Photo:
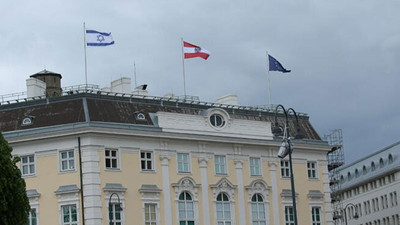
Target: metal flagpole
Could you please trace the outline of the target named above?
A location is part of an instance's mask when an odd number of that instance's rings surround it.
[[[84,52],[85,68],[85,89],[87,89],[88,82],[87,81],[87,65],[86,50],[86,44],[87,46],[86,39],[86,33],[85,22],[83,23],[84,39]]]
[[[184,43],[183,38],[181,38],[182,52],[182,60],[183,70],[183,74],[184,90],[184,97],[186,100],[186,91],[185,76],[185,72],[184,57]]]
[[[137,86],[136,72],[135,60],[134,63],[134,75],[135,87],[134,88],[138,87]]]
[[[270,86],[270,82],[269,67],[269,58],[268,51],[266,51],[266,53],[267,61],[266,59],[267,70],[268,86],[268,95],[269,105],[273,104],[271,102],[271,97]]]

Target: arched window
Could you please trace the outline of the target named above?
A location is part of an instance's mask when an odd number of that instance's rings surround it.
[[[230,203],[228,195],[224,193],[221,193],[217,196],[216,201],[217,220],[217,224],[220,225],[231,225],[231,214]]]
[[[375,171],[376,167],[375,168],[375,163],[373,162],[371,162],[371,171]]]
[[[393,163],[393,158],[392,154],[389,154],[388,159],[389,164]]]
[[[355,169],[355,177],[359,177],[359,173],[358,169]]]
[[[347,174],[347,178],[350,182],[351,178],[351,173],[349,171]]]
[[[251,209],[252,221],[252,225],[266,225],[265,210],[263,198],[260,194],[254,194],[251,200]]]
[[[192,197],[188,192],[182,192],[179,196],[178,206],[179,214],[179,224],[182,225],[194,225],[194,206],[193,202]]]
[[[367,174],[367,169],[365,165],[363,167],[363,173],[364,175]]]
[[[381,169],[384,165],[384,161],[381,157],[379,162],[380,164]]]
[[[341,175],[340,180],[341,183],[344,183],[344,177],[345,176]]]

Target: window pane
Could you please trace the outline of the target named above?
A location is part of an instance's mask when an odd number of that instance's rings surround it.
[[[74,156],[74,152],[72,151],[70,151],[68,152],[69,158],[73,158]]]
[[[152,168],[152,162],[151,161],[147,161],[147,169],[151,170]]]
[[[22,163],[27,163],[28,162],[28,158],[26,157],[22,157]]]
[[[117,168],[117,159],[112,159],[112,168]]]
[[[23,174],[28,174],[28,166],[25,165],[21,168],[23,168]]]
[[[30,172],[31,174],[35,173],[35,169],[34,165],[30,165],[29,168],[30,168]]]
[[[29,156],[29,162],[33,163],[34,161],[34,156]]]
[[[116,157],[117,152],[115,151],[111,151],[112,157]]]
[[[67,158],[67,152],[62,152],[61,155],[62,160],[63,159]]]
[[[67,161],[62,161],[62,170],[66,170],[67,168]]]

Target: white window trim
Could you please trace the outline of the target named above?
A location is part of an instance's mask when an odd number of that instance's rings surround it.
[[[80,220],[79,205],[74,203],[70,203],[72,204],[65,204],[59,205],[59,210],[60,220],[60,224],[63,225],[64,225],[63,218],[63,212],[62,208],[66,206],[68,206],[75,205],[77,213],[77,219],[76,224],[78,225],[80,224]]]
[[[231,219],[231,225],[235,225],[236,224],[235,205],[235,192],[236,186],[231,183],[228,179],[224,178],[222,178],[214,185],[210,186],[212,190],[213,194],[213,201],[215,217],[214,218],[214,223],[217,224],[217,218],[216,214],[217,210],[217,197],[220,193],[224,193],[228,196],[230,201]]]
[[[293,204],[283,204],[283,224],[286,225],[287,221],[286,220],[286,207],[292,207],[293,209]],[[289,222],[293,222],[294,225],[294,220]]]
[[[35,177],[37,174],[37,158],[35,153],[31,153],[33,154],[27,154],[18,156],[21,158],[20,165],[21,176],[24,177]],[[35,172],[30,174],[23,174],[23,168],[22,157],[26,157],[30,156],[33,155],[34,159],[34,168]]]
[[[62,206],[71,205],[76,205],[77,215],[77,224],[80,224],[80,211],[79,196],[79,192],[74,192],[72,193],[67,193],[57,194],[58,198],[58,204],[59,220],[59,224],[63,224]]]
[[[62,149],[57,151],[58,159],[58,170],[59,174],[61,174],[75,172],[77,171],[77,158],[78,160],[77,153],[78,153],[76,149]],[[62,170],[62,166],[61,153],[63,152],[67,152],[69,151],[73,151],[74,153],[74,169],[72,169]]]
[[[109,218],[109,206],[110,196],[114,193],[118,194],[120,201],[121,202],[118,202],[118,197],[115,195],[113,195],[111,199],[111,203],[116,203],[120,203],[122,209],[120,213],[121,213],[121,221],[123,225],[127,224],[126,223],[125,216],[125,200],[124,193],[125,191],[118,190],[118,191],[111,191],[106,190],[105,193],[105,198],[104,202],[106,211],[106,216],[105,221],[107,221],[106,225],[107,223],[108,225],[110,221]]]
[[[315,208],[319,208],[320,210],[320,224],[323,225],[324,223],[324,217],[323,204],[310,204],[310,218],[311,224],[313,223],[312,218],[312,209]]]
[[[262,163],[262,159],[259,157],[249,157],[249,171],[250,169],[249,173],[251,177],[262,177],[263,175]],[[259,161],[259,175],[252,175],[251,172],[251,159],[258,159]]]
[[[307,161],[307,176],[308,180],[319,180],[319,176],[318,163],[317,161]],[[308,163],[314,163],[315,165],[315,169],[314,167],[315,173],[315,177],[309,177],[308,174],[309,169],[308,167]]]
[[[225,155],[214,155],[214,171],[215,175],[220,176],[228,176],[228,170],[229,172],[228,167],[227,156]],[[216,165],[216,157],[224,157],[224,161],[225,171],[224,173],[217,173],[216,168],[217,168]]]
[[[281,179],[290,179],[290,164],[288,160],[281,160],[279,164],[279,172]],[[289,171],[289,172],[288,176],[283,176],[282,173],[282,166],[281,162],[288,162],[288,167],[287,167]]]
[[[247,191],[248,195],[248,199],[247,199],[249,207],[250,222],[252,222],[252,214],[251,212],[252,198],[255,194],[259,194],[262,196],[264,205],[266,225],[270,225],[270,213],[269,215],[270,210],[269,193],[271,189],[265,181],[260,178],[256,180],[252,181],[250,185],[245,187]]]
[[[122,171],[121,154],[121,150],[118,148],[106,147],[106,149],[105,147],[103,151],[104,163],[104,170],[107,171]],[[106,156],[105,154],[106,150],[116,150],[117,152],[116,157],[117,155],[117,168],[107,168],[106,165]]]
[[[198,197],[199,189],[200,185],[195,183],[195,181],[190,177],[183,177],[176,183],[172,184],[173,189],[174,187],[175,197],[175,203],[176,221],[180,222],[179,221],[179,197],[182,192],[189,192],[192,197],[194,213],[194,221],[195,225],[199,225],[199,214],[198,216],[199,208],[199,202]]]
[[[177,152],[176,155],[176,169],[178,174],[191,174],[192,172],[192,157],[190,153],[181,152]],[[178,155],[180,154],[187,154],[188,156],[188,165],[189,163],[188,167],[189,171],[179,171],[179,166]]]
[[[35,209],[36,211],[37,223],[38,225],[40,224],[39,217],[40,219],[39,215],[40,211],[39,213],[39,204],[38,200],[40,196],[40,194],[36,196],[29,197],[29,202],[31,209]]]
[[[156,172],[155,157],[155,151],[153,150],[140,150],[139,153],[139,163],[140,161],[139,166],[140,172],[147,173],[154,173]],[[143,170],[141,166],[142,159],[141,157],[141,153],[144,152],[150,152],[152,155],[151,161],[152,163],[152,167],[154,167],[150,170]]]
[[[143,219],[143,223],[141,224],[146,224],[146,219],[145,215],[146,211],[146,204],[151,204],[156,206],[156,224],[159,225],[161,224],[160,216],[161,218],[160,211],[160,204],[161,203],[157,202],[146,201],[142,203],[142,209],[143,215],[142,213]]]

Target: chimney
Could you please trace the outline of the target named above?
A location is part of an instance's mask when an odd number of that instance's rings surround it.
[[[37,73],[30,76],[30,78],[35,78],[45,83],[46,91],[46,96],[51,97],[60,96],[62,95],[61,82],[62,77],[61,74],[56,73],[49,71],[45,69],[45,70],[42,71]]]
[[[229,94],[218,98],[215,102],[216,103],[229,105],[233,105],[237,106],[239,105],[238,103],[238,99],[237,95],[231,94]]]
[[[140,96],[146,96],[148,95],[148,91],[146,90],[147,86],[147,84],[142,84],[144,85],[141,85],[135,88],[133,92],[132,93],[132,94]]]
[[[46,83],[38,79],[34,78],[29,78],[26,80],[27,92],[27,98],[35,97],[40,96],[45,96],[46,94]]]
[[[122,78],[115,80],[111,82],[111,92],[122,93],[131,93],[131,78],[127,77],[122,77]]]

